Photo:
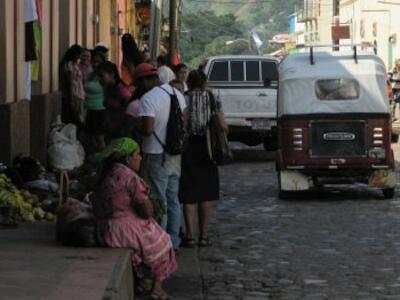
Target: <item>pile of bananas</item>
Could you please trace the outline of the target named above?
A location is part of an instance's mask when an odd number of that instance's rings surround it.
[[[41,208],[41,204],[37,196],[30,193],[30,192],[23,190],[19,190],[11,181],[8,177],[3,174],[0,174],[0,213],[7,213],[9,218],[16,222],[21,221],[38,221],[45,220],[52,221],[56,218],[52,213],[46,212]]]

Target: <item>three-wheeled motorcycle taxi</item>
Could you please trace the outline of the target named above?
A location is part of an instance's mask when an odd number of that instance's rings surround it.
[[[280,64],[278,107],[278,138],[277,167],[280,197],[293,196],[293,192],[306,190],[326,184],[343,184],[364,183],[372,187],[381,189],[385,198],[393,198],[396,181],[394,169],[395,165],[393,152],[391,148],[391,115],[386,86],[386,73],[384,64],[380,58],[371,53],[363,52],[357,53],[357,48],[353,46],[353,51],[343,52],[317,52],[311,47],[308,52],[290,55]]]

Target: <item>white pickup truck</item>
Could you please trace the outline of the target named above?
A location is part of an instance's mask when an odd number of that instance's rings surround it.
[[[212,87],[215,94],[221,101],[226,120],[230,129],[229,140],[234,141],[238,141],[250,146],[255,146],[263,143],[265,149],[269,151],[275,150],[277,145],[276,138],[277,92],[278,70],[278,60],[274,58],[261,56],[249,55],[227,55],[225,56],[217,56],[209,58],[206,65],[205,70],[208,80],[209,86]]]

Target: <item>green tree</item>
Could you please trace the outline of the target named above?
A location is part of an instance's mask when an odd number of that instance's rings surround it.
[[[183,33],[181,34],[180,45],[180,49],[184,61],[188,63],[192,67],[197,67],[199,62],[210,56],[225,53],[220,51],[225,48],[227,41],[234,40],[243,37],[243,25],[237,21],[234,15],[230,14],[219,16],[215,15],[215,13],[210,11],[202,11],[195,14],[184,14],[182,19],[183,27]]]
[[[268,1],[254,0],[231,1],[211,0],[202,2],[199,0],[194,1],[190,0],[185,0],[182,19],[183,31],[180,42],[180,49],[183,58],[191,67],[196,67],[206,58],[213,55],[224,54],[246,54],[250,52],[248,44],[239,39],[249,39],[249,35],[251,30],[255,29],[268,47],[264,50],[269,53],[277,49],[277,45],[269,45],[268,42],[275,34],[288,32],[289,28],[289,15],[293,13],[296,6],[300,6],[304,0],[272,0]],[[226,45],[226,41],[237,40],[233,43]],[[252,47],[255,48],[254,42]]]

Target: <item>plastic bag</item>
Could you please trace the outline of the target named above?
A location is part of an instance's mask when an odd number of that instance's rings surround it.
[[[38,180],[27,182],[27,185],[29,188],[41,190],[51,192],[58,192],[59,190],[59,185],[56,183],[52,181],[45,179],[41,179],[39,180]]]
[[[48,153],[49,160],[49,164],[54,168],[60,170],[72,170],[79,167],[83,165],[85,156],[84,150],[82,146],[79,142],[76,137],[76,126],[72,124],[68,124],[64,126],[56,126],[50,133]]]

